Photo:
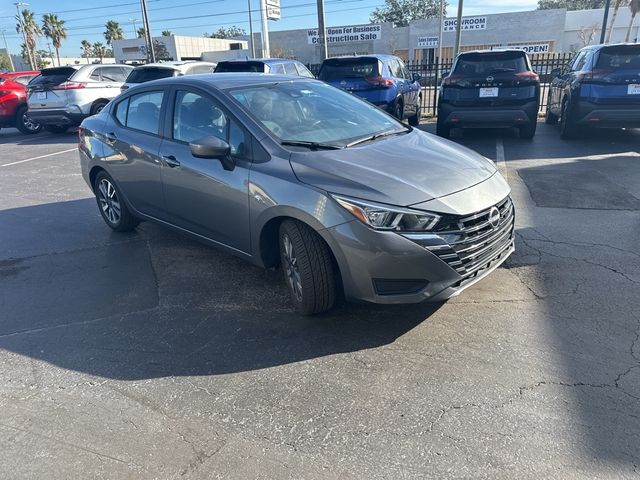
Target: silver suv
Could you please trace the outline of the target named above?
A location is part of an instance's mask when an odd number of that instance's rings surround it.
[[[77,65],[43,69],[41,73],[27,85],[28,97],[28,116],[43,125],[44,129],[54,133],[64,133],[69,127],[79,125],[85,117],[99,113],[108,102],[120,93],[120,88],[133,67],[125,65],[114,65],[94,64],[81,66]]]

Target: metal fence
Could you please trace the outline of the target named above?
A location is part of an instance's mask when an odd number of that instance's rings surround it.
[[[420,82],[422,87],[422,116],[435,116],[437,112],[437,103],[438,89],[443,77],[449,73],[453,63],[451,59],[446,59],[441,62],[405,62],[411,75],[419,74],[421,78]],[[533,70],[540,76],[541,88],[540,109],[543,113],[546,109],[549,85],[552,79],[551,72],[555,69],[561,69],[566,66],[572,57],[572,53],[548,53],[546,54],[532,55],[530,58]],[[321,64],[311,64],[307,66],[316,77]]]

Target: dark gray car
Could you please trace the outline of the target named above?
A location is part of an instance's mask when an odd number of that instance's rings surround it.
[[[86,119],[81,126],[79,147],[83,176],[94,191],[105,223],[118,232],[133,229],[142,219],[158,222],[266,268],[282,266],[293,304],[300,313],[311,314],[330,309],[340,291],[348,299],[390,304],[450,299],[497,267],[513,252],[514,211],[507,184],[491,161],[468,149],[410,127],[356,97],[318,81],[293,77],[245,73],[181,77],[150,82],[130,89],[107,106],[100,114]]]

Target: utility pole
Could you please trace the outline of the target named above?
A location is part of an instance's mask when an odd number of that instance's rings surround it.
[[[255,58],[255,47],[253,33],[252,13],[251,0],[248,0],[248,12],[249,18],[250,40],[250,46],[252,58]]]
[[[1,30],[2,36],[4,41],[5,49],[6,53],[8,57],[11,70],[11,71],[15,72],[16,71],[8,45],[5,34],[5,30]]]
[[[440,8],[439,29],[438,52],[438,57],[437,64],[442,66],[442,54],[443,32],[444,10],[444,0],[440,0]]]
[[[131,18],[130,17],[129,21],[132,22],[133,28],[134,38],[138,37],[137,36],[137,30],[136,25],[137,19]]]
[[[328,56],[328,45],[326,39],[325,13],[324,6],[324,0],[317,0],[318,29],[319,42],[321,49],[321,60],[325,60]]]
[[[151,63],[155,63],[156,59],[155,54],[149,21],[146,0],[141,0],[141,6],[143,18],[143,22],[145,30],[145,40],[147,44],[147,56]]]
[[[601,32],[600,41],[601,44],[605,43],[605,35],[607,28],[608,18],[610,7],[611,0],[606,0],[604,11],[603,21],[602,26]]]
[[[260,0],[261,14],[262,43],[262,58],[269,58],[270,56],[269,36],[268,27],[266,0]]]
[[[24,41],[25,47],[32,71],[36,69],[35,57],[32,51],[27,40],[27,37],[22,19],[22,15],[19,7],[25,6],[29,6],[29,4],[24,2],[17,2],[13,4],[16,6],[17,14],[18,21],[23,34]]]
[[[463,0],[459,0],[458,5],[456,32],[455,48],[454,53],[454,57],[457,56],[460,50],[461,32],[461,24],[463,8]]]

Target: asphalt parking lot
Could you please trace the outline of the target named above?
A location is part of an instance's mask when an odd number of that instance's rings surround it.
[[[392,307],[344,304],[329,314],[310,318],[297,316],[290,307],[280,273],[261,270],[146,222],[131,234],[114,234],[102,223],[93,196],[80,175],[75,134],[23,136],[11,129],[0,132],[0,479],[138,478],[343,479],[486,478],[620,479],[640,476],[640,131],[596,132],[572,142],[561,141],[556,128],[541,124],[533,142],[520,141],[513,133],[490,130],[471,132],[456,140],[495,160],[510,183],[517,208],[517,251],[503,267],[447,304]]]

